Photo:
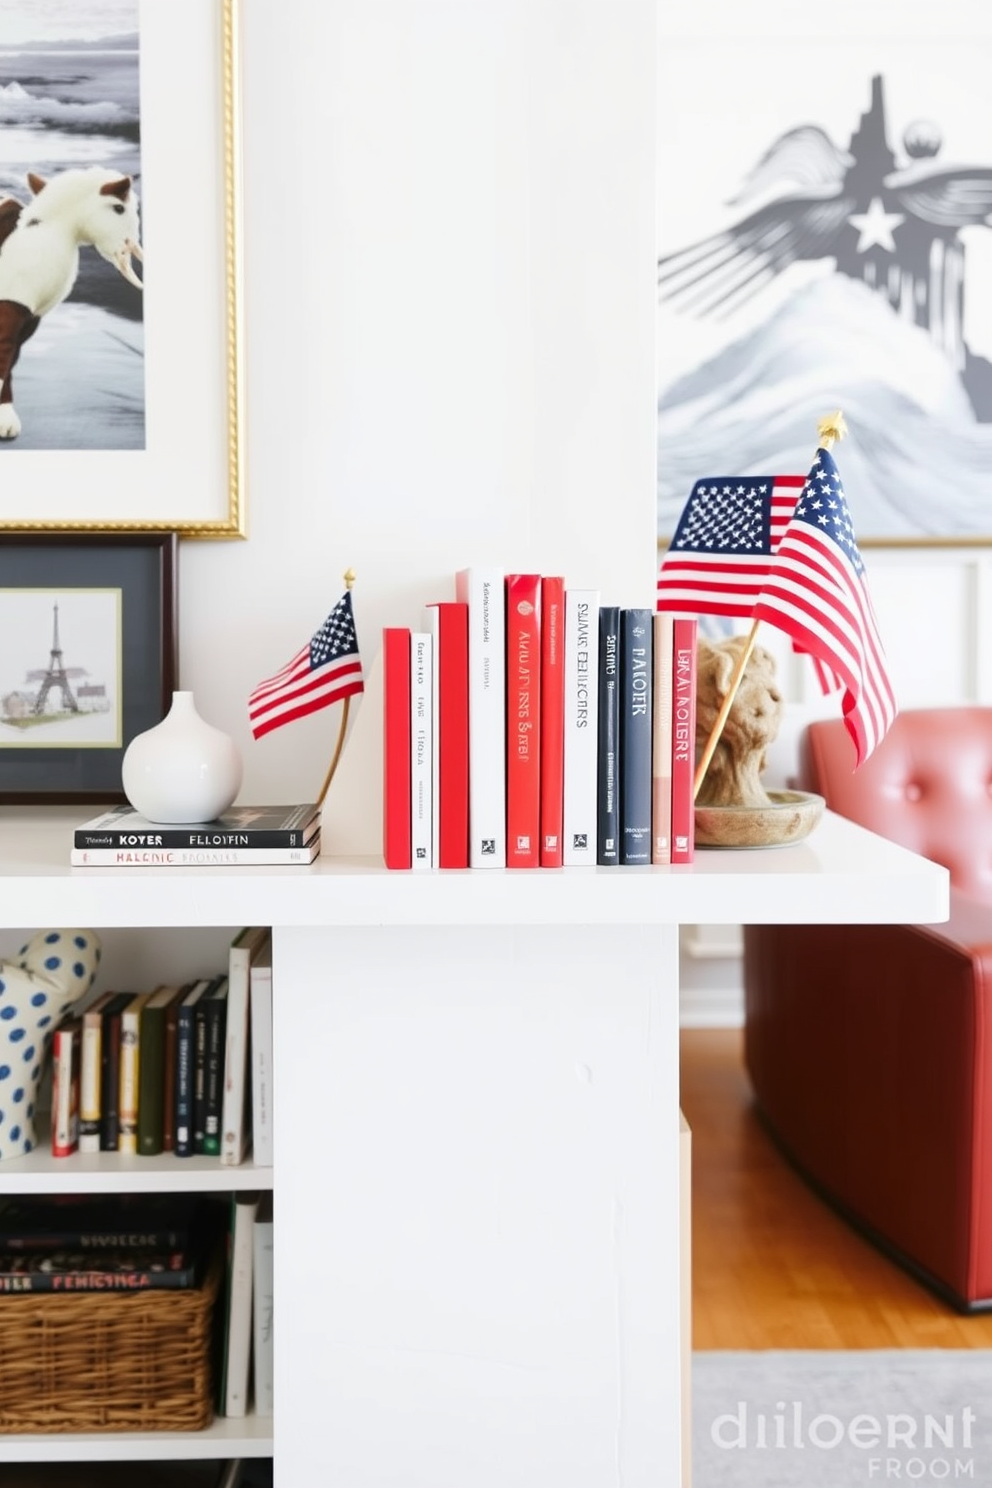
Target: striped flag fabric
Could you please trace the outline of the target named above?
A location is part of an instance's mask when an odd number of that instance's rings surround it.
[[[363,691],[364,683],[353,612],[351,592],[347,590],[309,642],[298,651],[282,669],[256,686],[249,698],[249,716],[253,735],[257,739],[279,727]]]
[[[857,768],[883,739],[896,715],[896,704],[865,576],[865,572],[837,465],[829,451],[820,447],[752,610],[755,619],[766,620],[789,635],[797,647],[808,653],[839,680],[844,692],[842,705],[845,723],[855,744]]]
[[[696,482],[658,572],[656,610],[749,618],[805,482],[801,475],[710,478]]]

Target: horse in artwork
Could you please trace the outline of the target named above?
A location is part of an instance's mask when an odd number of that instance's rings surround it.
[[[13,405],[12,373],[23,347],[37,329],[42,318],[70,294],[79,271],[79,249],[90,245],[139,291],[143,288],[131,260],[142,261],[138,200],[129,177],[101,167],[68,169],[47,181],[31,172],[26,179],[33,195],[28,205],[9,197],[0,201],[0,440],[12,440],[21,432],[21,421]]]

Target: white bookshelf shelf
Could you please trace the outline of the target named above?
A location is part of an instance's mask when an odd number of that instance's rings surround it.
[[[85,1155],[76,1153],[64,1158],[53,1158],[46,1142],[24,1157],[0,1162],[0,1194],[160,1192],[220,1192],[238,1189],[272,1189],[274,1169],[255,1165],[249,1160],[235,1167],[221,1165],[218,1158],[197,1156],[182,1159],[167,1153],[155,1157],[127,1156],[116,1153]]]
[[[50,1462],[137,1461],[219,1459],[231,1457],[271,1457],[273,1453],[273,1419],[249,1415],[244,1418],[217,1417],[209,1427],[197,1432],[58,1433],[0,1435],[0,1459],[3,1463]]]
[[[116,927],[269,924],[274,927],[504,925],[742,924],[784,921],[869,923],[944,920],[949,912],[947,871],[829,812],[805,842],[763,852],[697,850],[695,864],[678,868],[596,868],[549,871],[479,870],[421,874],[385,871],[378,859],[322,857],[310,866],[285,868],[121,869],[70,868],[67,863],[72,832],[80,817],[61,808],[12,809],[3,821],[4,918],[7,924],[35,925],[41,903],[48,923]]]

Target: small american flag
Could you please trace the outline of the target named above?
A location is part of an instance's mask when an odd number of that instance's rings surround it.
[[[314,636],[279,672],[259,684],[250,695],[249,710],[252,732],[256,739],[280,726],[363,691],[364,685],[350,590],[345,592]]]
[[[793,512],[796,501],[805,483],[803,476],[761,476],[708,479],[696,482],[669,547],[662,560],[657,583],[657,610],[744,617],[752,616],[754,602],[771,567],[771,561]]]
[[[860,765],[883,739],[897,712],[865,574],[839,472],[830,452],[820,448],[752,612],[755,619],[765,619],[782,630],[839,680],[844,690],[843,713],[857,752],[856,765]]]

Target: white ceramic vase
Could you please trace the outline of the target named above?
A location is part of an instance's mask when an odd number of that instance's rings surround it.
[[[236,744],[227,734],[207,723],[198,713],[191,691],[174,692],[171,709],[159,725],[135,737],[127,748],[122,763],[122,782],[125,795],[134,809],[150,821],[158,823],[204,823],[215,819],[235,801],[242,782],[242,760]]]
[[[13,960],[0,960],[0,1160],[25,1156],[36,1145],[35,1118],[37,1094],[55,1027],[70,1008],[90,990],[100,959],[100,940],[91,930],[66,929],[39,931]]]

